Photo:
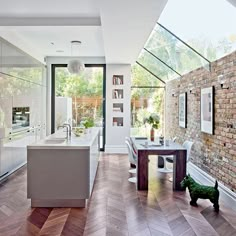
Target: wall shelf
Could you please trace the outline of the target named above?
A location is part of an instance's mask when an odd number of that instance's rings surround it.
[[[113,120],[112,125],[115,126],[119,127],[123,127],[123,117],[113,117]]]
[[[113,75],[112,82],[113,85],[123,85],[124,83],[124,76],[122,75]]]

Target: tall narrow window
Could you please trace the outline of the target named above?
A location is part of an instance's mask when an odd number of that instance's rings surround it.
[[[97,127],[101,127],[100,147],[102,151],[104,148],[104,136],[103,138],[104,130],[104,101],[105,103],[103,86],[104,82],[104,66],[91,65],[87,65],[84,71],[79,75],[71,75],[68,71],[65,65],[55,65],[53,71],[54,69],[54,79],[55,95],[55,99],[54,118],[52,122],[55,130],[64,123],[70,123],[74,127],[83,127],[83,123],[88,120],[91,121],[92,125]]]

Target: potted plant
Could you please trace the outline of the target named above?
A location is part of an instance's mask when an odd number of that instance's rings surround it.
[[[94,126],[94,120],[92,118],[88,118],[86,119],[82,122],[82,123],[85,128],[86,129],[87,129]]]
[[[149,118],[148,116],[145,120],[145,123],[147,123],[151,125],[150,136],[150,140],[153,141],[154,141],[154,135],[155,137],[154,132],[155,132],[154,129],[158,129],[159,127],[160,122],[160,118],[158,114],[153,114],[155,113],[151,114],[150,113]]]

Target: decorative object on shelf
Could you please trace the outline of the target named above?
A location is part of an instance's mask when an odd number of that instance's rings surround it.
[[[197,203],[198,198],[205,199],[209,199],[213,204],[213,206],[216,212],[220,211],[219,210],[219,198],[218,183],[216,179],[215,185],[214,187],[210,186],[201,185],[196,182],[189,174],[181,181],[181,186],[182,188],[186,188],[186,186],[189,190],[190,196],[191,198],[190,205],[194,206],[198,206]]]
[[[123,90],[121,89],[114,89],[113,92],[113,99],[123,99]]]
[[[183,128],[186,128],[187,126],[187,93],[185,92],[186,93],[181,93],[179,96],[179,126]]]
[[[123,103],[113,103],[113,112],[119,112],[123,113]]]
[[[158,129],[159,127],[160,119],[159,115],[155,114],[151,114],[148,118],[145,118],[144,123],[147,123],[151,125],[150,136],[150,140],[153,141],[154,141],[155,134],[155,130],[153,129]]]
[[[121,75],[113,75],[113,83],[112,81],[113,85],[123,85],[123,77],[125,76]]]
[[[68,71],[72,74],[80,74],[84,69],[84,64],[78,59],[72,59],[74,60],[70,60],[67,67]],[[81,41],[73,40],[75,41],[71,41],[71,56],[73,56],[73,47],[77,46],[78,47],[81,43]]]
[[[201,131],[210,134],[214,134],[214,87],[212,86],[210,87],[201,89]]]
[[[113,126],[120,126],[121,127],[122,126],[123,128],[123,117],[113,117],[113,124],[112,122]]]

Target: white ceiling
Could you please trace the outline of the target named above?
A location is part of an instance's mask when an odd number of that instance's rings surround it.
[[[25,27],[19,26],[7,27],[7,30],[31,45],[38,54],[42,53],[44,57],[47,56],[79,56],[83,57],[87,56],[89,57],[96,56],[94,57],[104,56],[104,51],[102,35],[102,31],[100,26],[91,26],[87,27],[81,26],[37,26],[38,27],[30,26]],[[71,47],[71,40],[79,40],[83,43],[79,46],[75,46]]]
[[[85,17],[100,17],[99,10],[96,4],[96,0],[56,0],[42,0],[38,1],[32,0],[18,0],[20,1],[12,0],[5,1],[1,1],[0,16],[5,17],[76,17],[80,16]]]
[[[77,55],[83,57],[105,57],[107,63],[121,63],[125,64],[134,63],[138,55],[160,15],[167,1],[168,0],[150,0],[146,1],[138,0],[131,0],[127,1],[123,0],[118,1],[104,0],[69,0],[65,1],[53,0],[48,1],[44,0],[39,1],[25,0],[17,1],[9,0],[1,3],[0,14],[0,36],[4,38],[27,52],[41,61],[47,56],[71,56],[71,40],[78,40],[82,41],[82,45],[75,51],[73,47],[73,55]]]

